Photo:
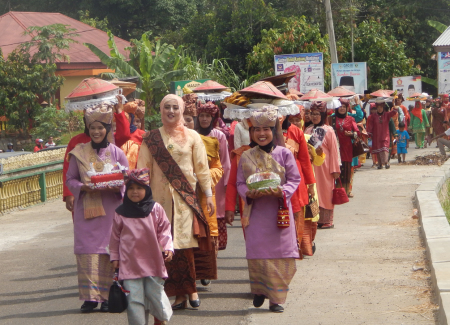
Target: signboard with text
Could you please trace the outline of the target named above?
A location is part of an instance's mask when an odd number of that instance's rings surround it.
[[[353,63],[335,63],[331,64],[331,85],[332,89],[333,89],[339,86],[342,86],[358,94],[364,94],[364,90],[367,90],[367,73],[366,62],[357,62]]]
[[[276,55],[274,56],[275,70],[275,75],[278,75],[290,72],[296,72],[295,77],[290,80],[288,86],[289,89],[294,89],[303,93],[306,93],[310,90],[316,88],[324,92],[324,76],[323,57],[323,53],[299,53],[297,54],[290,54]]]

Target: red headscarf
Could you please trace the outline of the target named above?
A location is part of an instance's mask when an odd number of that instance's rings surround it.
[[[422,124],[423,119],[422,114],[422,109],[421,102],[419,101],[417,101],[414,108],[411,112],[412,114],[418,118]]]

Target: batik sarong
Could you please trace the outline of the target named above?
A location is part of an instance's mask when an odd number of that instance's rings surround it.
[[[180,296],[197,292],[195,281],[196,273],[195,269],[193,248],[188,249],[176,249],[171,262],[166,263],[167,273],[168,271],[168,277],[165,282],[164,287],[166,293],[168,297],[176,296]]]
[[[218,235],[219,246],[219,250],[225,250],[227,245],[227,237],[228,239],[227,231],[227,227],[225,218],[221,218],[217,219],[218,223],[219,237]]]
[[[103,302],[108,300],[110,285],[111,287],[114,271],[110,262],[110,256],[106,254],[76,254],[77,265],[79,296],[80,300],[87,301]]]
[[[296,272],[296,263],[294,258],[287,258],[285,259],[248,259],[248,267],[250,280],[251,292],[252,294],[263,295],[267,297],[272,304],[285,304],[287,294],[289,290],[289,285]]]

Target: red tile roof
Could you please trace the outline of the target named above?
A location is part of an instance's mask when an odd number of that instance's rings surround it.
[[[42,26],[60,23],[76,29],[75,33],[80,34],[75,39],[78,43],[71,44],[70,49],[64,52],[70,56],[70,64],[62,62],[58,64],[59,68],[68,69],[84,68],[88,65],[94,67],[104,67],[97,56],[90,51],[83,43],[92,43],[104,52],[109,54],[109,49],[107,44],[108,38],[107,33],[64,15],[59,13],[27,12],[8,12],[0,17],[0,47],[5,57],[16,48],[19,44],[30,40],[32,38],[28,35],[23,35],[27,28],[31,26]],[[123,55],[128,56],[128,52],[123,49],[131,45],[129,42],[115,36],[115,41],[119,50]]]

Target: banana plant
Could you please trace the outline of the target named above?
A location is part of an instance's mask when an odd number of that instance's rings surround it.
[[[129,60],[120,53],[114,40],[114,36],[109,32],[108,46],[110,50],[109,56],[94,45],[89,43],[84,44],[109,68],[115,70],[116,77],[138,77],[140,86],[139,90],[141,99],[147,102],[148,111],[150,115],[154,112],[156,105],[169,91],[170,82],[184,75],[183,62],[182,47],[175,48],[174,46],[164,43],[162,45],[160,40],[150,41],[148,34],[143,34],[140,40],[132,40],[132,50],[135,60]]]

